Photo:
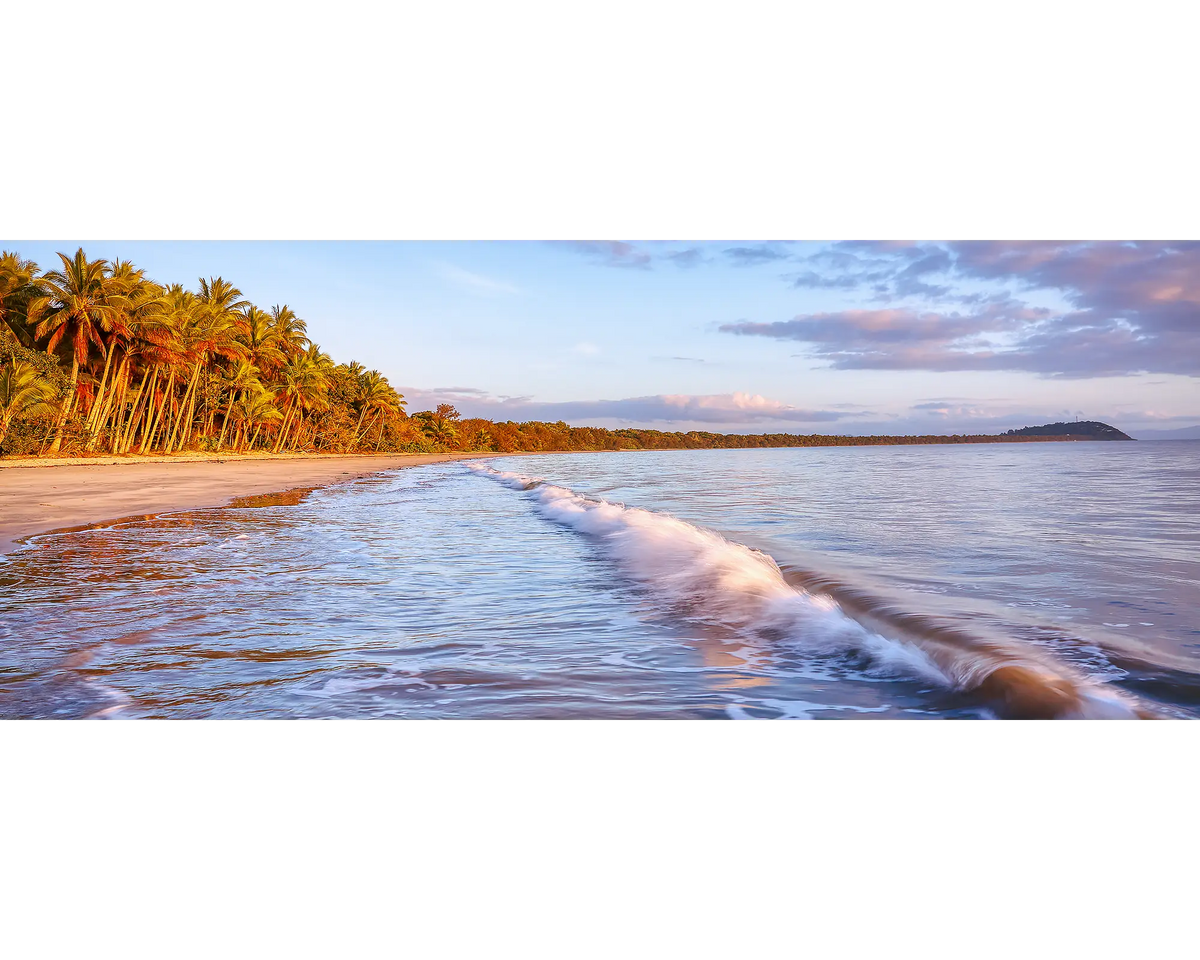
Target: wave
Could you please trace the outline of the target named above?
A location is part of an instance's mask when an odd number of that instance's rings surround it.
[[[1079,675],[1070,666],[1017,642],[992,641],[951,628],[923,629],[918,622],[872,614],[868,604],[855,602],[854,593],[797,570],[784,571],[771,556],[669,515],[589,497],[547,481],[471,463],[469,469],[513,489],[531,493],[537,509],[547,519],[589,536],[614,561],[623,573],[673,604],[686,617],[723,625],[748,638],[793,643],[812,655],[864,657],[874,670],[929,682],[950,690],[973,694],[1000,716],[1014,718],[1131,718],[1152,716],[1122,692]]]

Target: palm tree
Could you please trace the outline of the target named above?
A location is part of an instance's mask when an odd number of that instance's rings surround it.
[[[271,311],[272,327],[281,350],[287,358],[291,358],[300,354],[310,343],[307,336],[307,326],[305,321],[299,318],[287,304],[274,306]]]
[[[14,252],[4,251],[0,253],[0,331],[7,328],[24,347],[33,347],[35,339],[27,321],[27,309],[30,301],[43,293],[37,282],[38,267],[36,263],[22,258]]]
[[[414,414],[414,418],[420,421],[423,432],[433,441],[448,446],[457,439],[457,431],[456,424],[461,416],[454,406],[449,404],[439,404],[435,411],[424,411]]]
[[[53,442],[48,452],[54,453],[60,451],[64,424],[76,399],[80,367],[88,361],[93,345],[103,352],[106,348],[101,332],[110,331],[117,324],[126,301],[110,280],[107,260],[89,261],[80,247],[72,259],[59,252],[63,269],[46,272],[39,280],[45,292],[31,301],[28,308],[29,321],[36,324],[34,332],[37,340],[47,336],[46,351],[52,354],[63,341],[70,346],[72,363],[69,388],[61,403]]]
[[[322,373],[327,374],[334,369],[335,365],[330,355],[322,351],[318,345],[310,342],[305,352],[307,359],[315,365]]]
[[[246,392],[241,401],[233,408],[232,415],[236,428],[237,435],[233,443],[234,449],[251,449],[257,439],[259,432],[264,425],[281,420],[283,416],[275,406],[268,391],[259,384]]]
[[[494,440],[491,434],[485,428],[479,428],[469,435],[468,446],[470,450],[491,450],[494,446]]]
[[[282,386],[278,398],[286,400],[286,415],[272,452],[279,452],[285,442],[293,413],[299,409],[303,418],[303,411],[327,408],[328,383],[326,372],[332,365],[327,356],[311,346],[309,351],[293,360],[281,370]],[[297,427],[297,437],[301,428]]]
[[[129,314],[128,334],[122,344],[123,356],[116,380],[119,393],[114,404],[110,449],[116,453],[123,453],[132,448],[138,426],[142,425],[143,441],[141,449],[145,449],[150,429],[154,421],[155,401],[161,371],[176,362],[181,353],[176,314],[171,310],[169,298],[156,285],[152,285],[153,302],[137,306]],[[128,404],[128,417],[125,416],[126,400],[136,374],[140,370],[142,379]]]
[[[363,422],[369,411],[377,411],[381,417],[386,412],[398,412],[402,398],[391,388],[386,379],[375,369],[361,375],[359,395],[357,401],[360,406],[360,415],[355,428],[355,445],[368,432],[374,421],[368,423],[368,428],[360,433]]]
[[[248,360],[241,360],[229,370],[225,379],[225,387],[228,392],[228,402],[217,447],[218,451],[222,448],[227,429],[231,424],[233,407],[240,393],[244,397],[245,393],[253,388],[261,390],[262,386],[258,378],[259,372],[258,368]]]
[[[219,276],[207,280],[200,277],[198,298],[212,315],[223,316],[233,323],[240,318],[240,312],[251,305],[244,299],[240,290]]]
[[[144,270],[137,268],[129,261],[115,260],[109,270],[108,279],[117,309],[106,336],[102,335],[105,344],[103,372],[88,416],[87,425],[92,435],[87,448],[93,450],[99,441],[101,430],[107,422],[113,406],[111,392],[124,384],[130,343],[138,335],[158,326],[163,322],[166,309],[162,288],[145,278]],[[120,361],[111,382],[109,376],[114,356],[119,353]],[[106,389],[110,395],[106,402]]]
[[[177,446],[181,449],[191,435],[193,421],[196,416],[196,399],[200,377],[210,360],[216,356],[233,361],[244,360],[247,354],[246,349],[238,340],[239,314],[211,306],[176,283],[169,290],[168,297],[175,322],[179,324],[182,351],[192,366],[192,374],[184,394],[184,409],[163,451],[168,453]]]
[[[243,312],[238,325],[239,333],[238,338],[246,349],[245,353],[247,360],[259,369],[263,375],[269,378],[285,363],[286,357],[279,335],[273,325],[271,316],[256,306],[249,306]]]
[[[0,443],[2,443],[13,420],[19,417],[30,417],[52,414],[56,407],[51,403],[57,392],[34,365],[17,360],[14,356],[0,366]]]
[[[434,419],[433,415],[428,410],[414,415],[414,420],[418,421],[424,434],[433,442],[444,445],[449,445],[457,439],[457,430],[451,422],[443,420],[439,421]]]
[[[207,359],[219,357],[236,363],[246,358],[246,349],[238,340],[244,310],[250,307],[249,301],[245,299],[241,290],[219,276],[199,279],[198,299],[203,306],[206,318],[211,327],[211,345]],[[202,431],[210,435],[219,406],[220,390],[216,390],[211,398],[206,390],[205,403],[207,410],[206,426],[202,426]],[[216,372],[211,372],[205,382],[215,384],[221,382]]]

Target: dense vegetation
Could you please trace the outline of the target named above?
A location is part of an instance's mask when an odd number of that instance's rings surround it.
[[[0,453],[11,455],[246,450],[282,451],[433,450],[450,432],[405,416],[403,399],[380,374],[357,363],[337,364],[307,337],[306,325],[287,304],[267,310],[248,302],[237,288],[220,277],[200,280],[196,291],[155,283],[129,261],[90,260],[81,248],[72,258],[60,253],[61,266],[45,271],[14,253],[0,253]]]
[[[1061,437],[1084,438],[1095,440],[1130,440],[1134,439],[1112,426],[1099,421],[1077,421],[1073,422],[1060,422],[1008,431],[1006,436],[1023,437]]]
[[[462,418],[452,405],[407,415],[404,400],[380,373],[355,362],[337,364],[307,337],[306,323],[286,304],[264,309],[247,301],[239,289],[221,277],[200,279],[195,292],[177,284],[160,286],[129,261],[90,260],[81,248],[72,257],[59,253],[61,264],[47,271],[11,252],[0,253],[0,455],[167,454],[180,451],[385,452],[611,450],[984,442],[1047,439],[1039,436],[855,437],[778,434],[751,435],[573,427],[565,423],[503,422]]]

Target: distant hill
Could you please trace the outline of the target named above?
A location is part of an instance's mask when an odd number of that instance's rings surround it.
[[[1074,422],[1061,422],[1007,431],[1006,436],[1051,436],[1074,437],[1090,440],[1119,440],[1128,441],[1134,439],[1113,426],[1097,421],[1078,421]]]

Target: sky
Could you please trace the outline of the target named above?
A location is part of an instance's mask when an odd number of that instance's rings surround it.
[[[194,289],[199,276],[224,276],[260,307],[287,303],[308,323],[309,336],[341,363],[354,359],[381,372],[406,396],[410,412],[450,401],[465,415],[502,420],[563,420],[576,425],[754,433],[921,434],[988,433],[1066,419],[1102,420],[1143,438],[1200,424],[1200,243],[1046,242],[599,242],[86,242],[88,256],[130,259],[160,283],[180,282]],[[0,242],[48,268],[80,242]]]

